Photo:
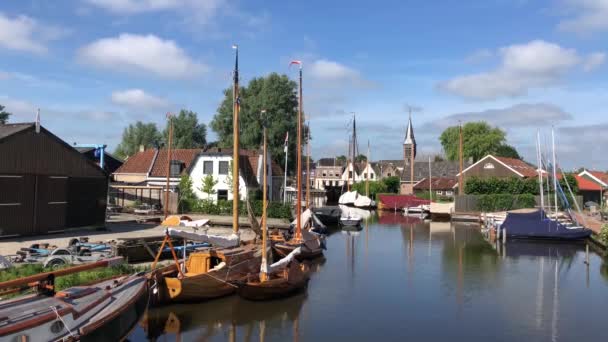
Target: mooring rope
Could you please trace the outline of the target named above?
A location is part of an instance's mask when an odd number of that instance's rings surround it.
[[[76,339],[76,337],[69,328],[65,321],[63,319],[59,314],[55,306],[50,306],[50,307],[56,315],[56,316],[62,323],[64,327],[72,338]]]

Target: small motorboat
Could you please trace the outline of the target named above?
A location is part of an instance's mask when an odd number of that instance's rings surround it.
[[[342,211],[339,206],[327,206],[325,207],[314,208],[313,211],[316,216],[323,224],[328,225],[335,225],[339,224],[340,219]]]
[[[340,218],[340,224],[343,230],[344,229],[351,229],[356,230],[361,229],[361,223],[362,219],[360,216],[356,215],[351,215],[349,214],[348,216]]]

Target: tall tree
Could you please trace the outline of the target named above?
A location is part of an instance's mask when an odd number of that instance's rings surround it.
[[[173,133],[172,148],[183,149],[202,148],[206,143],[207,126],[203,123],[198,123],[197,114],[193,111],[182,109],[177,116],[173,117]],[[168,141],[168,130],[166,127],[163,132],[164,142]]]
[[[504,144],[500,146],[499,146],[495,153],[496,156],[513,158],[518,159],[522,159],[518,152],[517,151],[513,146],[505,144]]]
[[[347,160],[347,157],[343,155],[341,155],[336,157],[336,164],[345,165]]]
[[[293,170],[296,162],[297,116],[298,101],[297,96],[297,84],[286,76],[275,73],[266,76],[252,79],[247,86],[240,89],[240,102],[241,106],[240,117],[240,142],[242,148],[257,149],[262,145],[262,124],[260,114],[262,110],[266,110],[268,148],[274,161],[283,166],[285,156],[283,148],[286,132],[289,132],[288,153],[288,169]],[[232,87],[224,90],[224,98],[210,124],[213,131],[217,133],[219,147],[232,148],[232,134],[233,102]],[[308,136],[306,128],[303,124],[303,144]]]
[[[497,127],[493,127],[483,121],[466,123],[463,127],[463,156],[465,159],[472,158],[474,162],[489,154],[496,154],[505,145],[506,137],[506,133]],[[459,126],[453,126],[444,130],[439,139],[443,147],[447,159],[453,161],[458,160],[459,154]]]
[[[362,162],[366,162],[367,160],[367,156],[362,154],[360,154],[355,157],[355,161],[359,163]]]
[[[11,113],[4,111],[5,107],[6,106],[0,105],[0,124],[6,124],[8,121],[9,116],[12,115]]]
[[[161,134],[154,123],[144,123],[138,120],[135,124],[131,124],[124,129],[121,143],[117,147],[115,151],[115,155],[124,159],[136,153],[142,145],[145,149],[149,148],[158,147],[161,140]]]

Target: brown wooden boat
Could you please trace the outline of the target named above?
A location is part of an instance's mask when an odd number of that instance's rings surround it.
[[[274,240],[275,242],[272,247],[275,254],[280,258],[285,257],[299,247],[301,247],[301,252],[296,258],[301,261],[304,260],[311,260],[319,257],[323,255],[323,247],[324,249],[322,238],[316,234],[303,229],[301,232],[302,239],[298,240],[294,238],[286,241]]]
[[[0,341],[121,341],[126,338],[146,311],[148,304],[148,280],[143,274],[129,276],[101,282],[90,286],[77,286],[59,292],[51,296],[40,294],[0,302]]]
[[[291,295],[306,288],[309,280],[309,268],[305,265],[293,260],[288,267],[274,274],[269,274],[269,279],[261,282],[259,277],[249,278],[247,282],[240,284],[237,292],[242,298],[259,301],[283,298]]]
[[[158,303],[203,301],[233,294],[236,289],[234,282],[245,280],[250,273],[259,271],[261,263],[261,255],[259,247],[252,245],[238,246],[240,247],[215,249],[211,248],[201,251],[191,253],[185,265],[185,271],[159,279]],[[182,268],[184,263],[180,263],[178,267]]]

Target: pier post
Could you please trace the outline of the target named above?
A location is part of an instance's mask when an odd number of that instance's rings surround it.
[[[502,239],[503,244],[505,244],[507,239],[507,233],[506,228],[503,228],[502,235],[503,241]]]

